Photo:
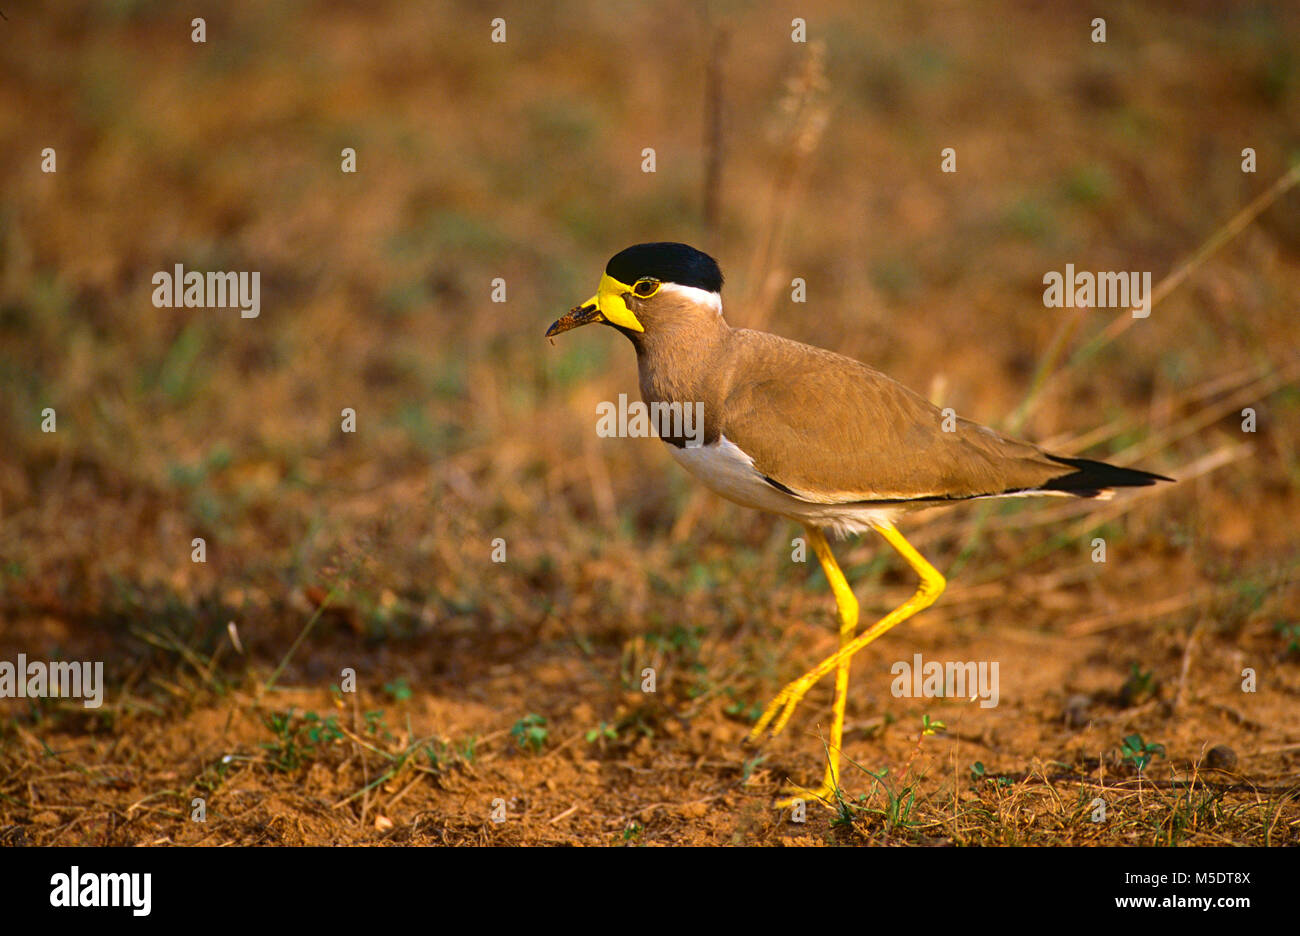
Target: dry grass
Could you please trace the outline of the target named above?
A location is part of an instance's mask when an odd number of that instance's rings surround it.
[[[203,47],[165,3],[6,10],[11,42],[0,72],[0,400],[0,656],[105,660],[107,704],[0,702],[0,842],[59,843],[621,843],[1295,844],[1300,841],[1296,493],[1300,481],[1295,296],[1300,295],[1300,230],[1294,190],[1236,230],[1228,222],[1287,174],[1300,144],[1299,14],[1288,4],[1107,10],[1110,41],[1097,47],[1063,5],[845,11],[809,2],[810,47],[788,42],[788,18],[757,7],[612,8],[598,2],[507,10],[509,42],[488,43],[488,14],[472,3],[214,7]],[[631,242],[664,238],[712,243],[728,274],[728,318],[856,355],[965,414],[1058,447],[1176,475],[1181,483],[1096,504],[1040,504],[923,515],[907,531],[951,581],[941,604],[860,654],[855,666],[842,802],[796,826],[769,807],[780,782],[818,777],[830,685],[813,690],[783,737],[756,751],[739,745],[760,703],[834,649],[831,600],[820,572],[789,561],[790,526],[698,494],[653,441],[596,438],[595,403],[635,389],[633,356],[615,336],[588,329],[550,347],[542,330],[591,288],[607,255]],[[1068,263],[1177,279],[1149,320],[1043,309],[1041,276]],[[263,314],[153,308],[149,277],[174,265],[262,271]],[[889,666],[918,652],[930,659],[999,661],[1001,705],[891,697]],[[867,614],[899,603],[912,583],[874,541],[838,547]],[[1140,776],[1120,747],[1133,734],[1164,747]],[[1236,752],[1231,772],[1206,766],[1216,745]],[[358,148],[359,174],[337,171],[342,147]],[[794,275],[808,280],[807,305],[786,301]],[[957,148],[959,172],[937,172],[942,147]],[[333,690],[346,666],[359,675],[356,695]],[[38,172],[43,146],[57,148],[59,173]],[[1259,174],[1238,171],[1244,145],[1258,150]],[[341,408],[357,409],[359,432],[339,432]],[[706,123],[704,101],[722,94],[722,121]],[[657,147],[658,173],[640,172],[642,147]],[[496,276],[508,280],[507,304],[487,301]],[[208,563],[190,562],[192,537],[207,539]],[[645,665],[659,674],[656,694],[638,691]],[[1093,536],[1108,540],[1107,563],[1089,560]],[[1259,431],[1241,433],[1242,407],[1257,409]],[[58,433],[39,431],[45,406],[57,409]],[[188,821],[195,796],[207,801],[208,822]],[[1257,670],[1258,692],[1239,691],[1244,668]],[[921,737],[923,716],[947,726]]]

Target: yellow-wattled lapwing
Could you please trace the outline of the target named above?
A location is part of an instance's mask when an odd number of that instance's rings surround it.
[[[896,519],[913,510],[977,499],[1038,495],[1101,497],[1118,487],[1151,485],[1168,477],[1091,460],[1057,456],[973,422],[949,415],[882,373],[845,356],[767,333],[730,327],[721,314],[722,273],[712,257],[681,243],[646,243],[627,248],[610,259],[595,296],[549,326],[547,337],[590,323],[605,323],[627,336],[637,352],[642,399],[647,403],[702,407],[703,430],[690,438],[662,433],[674,458],[717,494],[740,504],[802,522],[835,596],[840,620],[839,650],[779,691],[755,725],[749,739],[781,732],[800,700],[816,681],[833,670],[836,676],[827,773],[815,796],[825,798],[837,782],[851,656],[897,624],[932,604],[945,587],[945,579],[895,528]],[[823,530],[845,535],[875,529],[921,577],[915,595],[858,634],[858,603],[835,560]]]

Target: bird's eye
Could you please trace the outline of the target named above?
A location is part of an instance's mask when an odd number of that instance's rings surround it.
[[[634,294],[640,298],[648,298],[654,295],[660,288],[662,284],[657,280],[650,278],[643,278],[636,282],[633,288]]]

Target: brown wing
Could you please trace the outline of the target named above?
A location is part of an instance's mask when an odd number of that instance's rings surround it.
[[[1032,445],[1009,439],[988,428],[960,417],[948,423],[955,431],[944,431],[944,415],[938,408],[890,378],[850,358],[761,332],[738,330],[732,333],[735,350],[720,421],[722,433],[751,457],[760,472],[796,494],[815,501],[836,502],[970,497],[1037,488],[1064,474],[1063,465]]]

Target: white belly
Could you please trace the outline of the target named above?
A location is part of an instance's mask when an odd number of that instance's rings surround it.
[[[723,435],[716,443],[692,448],[669,446],[669,450],[676,461],[718,495],[744,506],[777,514],[797,521],[831,529],[838,534],[858,533],[886,523],[891,523],[903,510],[898,506],[876,507],[848,504],[821,503],[785,493],[766,481],[747,454]]]

